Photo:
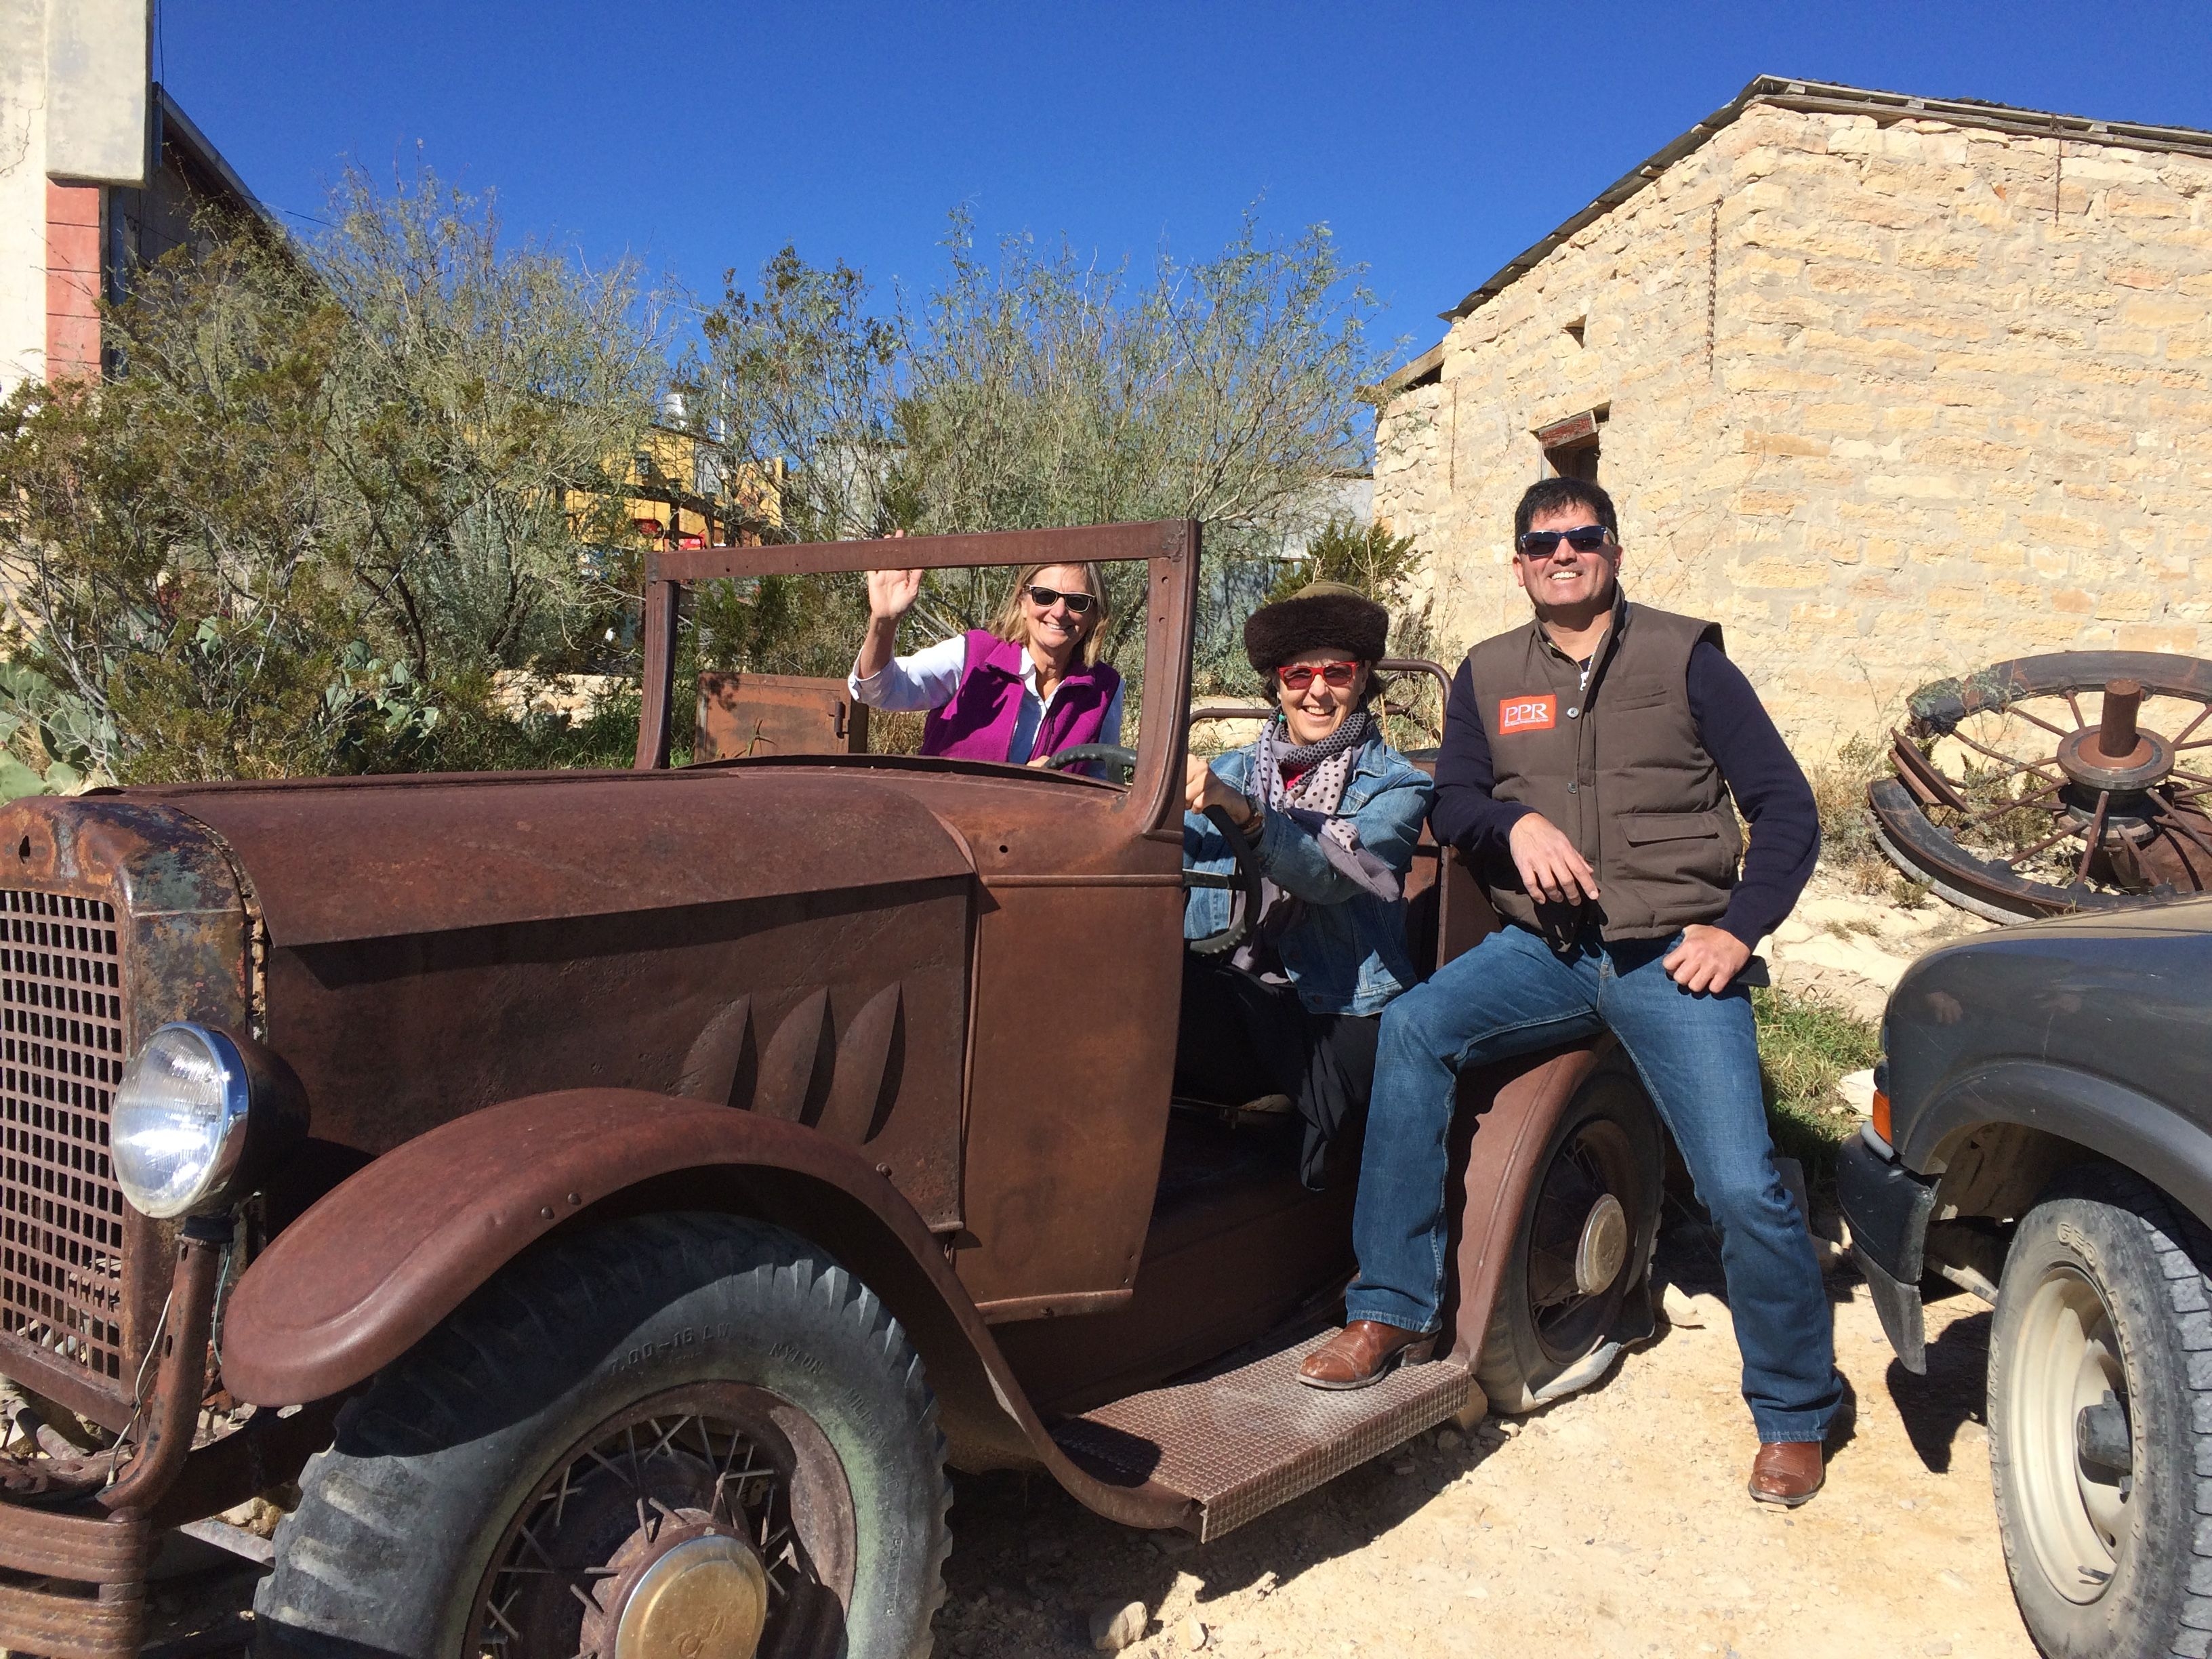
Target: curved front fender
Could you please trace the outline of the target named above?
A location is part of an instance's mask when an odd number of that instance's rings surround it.
[[[225,1318],[223,1382],[241,1400],[275,1406],[325,1397],[363,1380],[411,1346],[507,1262],[555,1227],[638,1182],[679,1171],[733,1166],[785,1170],[824,1182],[860,1201],[923,1258],[935,1250],[929,1233],[897,1188],[850,1152],[798,1125],[698,1101],[629,1090],[578,1090],[526,1097],[458,1118],[390,1152],[327,1194],[279,1235],[238,1283]]]
[[[1900,1137],[1898,1150],[1908,1167],[1923,1172],[1941,1170],[1940,1152],[1966,1132],[1988,1123],[2008,1123],[2038,1130],[2118,1162],[2154,1183],[2208,1224],[2212,1224],[2212,1134],[2197,1121],[2165,1103],[2112,1079],[2058,1064],[2016,1058],[1977,1066],[1946,1081],[1916,1114]]]
[[[222,1342],[223,1382],[240,1400],[276,1407],[324,1398],[356,1385],[404,1353],[521,1251],[572,1218],[665,1194],[688,1206],[754,1213],[812,1236],[871,1286],[906,1328],[928,1366],[947,1436],[969,1467],[1042,1466],[1088,1507],[1127,1524],[1162,1528],[1184,1523],[1188,1501],[1155,1486],[1109,1486],[1071,1465],[1047,1433],[928,1228],[894,1185],[848,1149],[796,1124],[694,1100],[629,1090],[577,1090],[526,1097],[460,1117],[389,1152],[329,1193],[279,1235],[240,1279],[227,1307]]]

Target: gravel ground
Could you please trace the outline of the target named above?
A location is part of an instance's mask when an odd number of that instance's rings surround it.
[[[1687,1231],[1669,1235],[1660,1258],[1681,1316],[1597,1388],[1525,1419],[1428,1435],[1212,1544],[1127,1531],[1089,1514],[1043,1478],[957,1477],[949,1599],[936,1627],[939,1659],[1042,1659],[1091,1654],[1091,1614],[1140,1602],[1146,1623],[1130,1659],[1210,1656],[1648,1656],[1862,1659],[1871,1653],[1964,1659],[2034,1659],[2011,1600],[1997,1544],[1981,1413],[1989,1315],[1965,1297],[1930,1306],[1930,1375],[1916,1378],[1894,1363],[1866,1294],[1845,1272],[1832,1279],[1840,1365],[1856,1392],[1856,1430],[1833,1457],[1826,1491],[1795,1515],[1751,1504],[1743,1488],[1754,1443],[1737,1389],[1737,1352],[1709,1264]],[[170,1659],[238,1650],[221,1635],[250,1601],[252,1577],[231,1573],[164,1586],[156,1596]]]
[[[2033,1659],[2009,1593],[1996,1539],[1982,1414],[1988,1311],[1967,1297],[1930,1307],[1930,1375],[1916,1378],[1895,1364],[1863,1287],[1833,1279],[1839,1362],[1858,1397],[1856,1433],[1833,1456],[1826,1491],[1794,1515],[1751,1503],[1743,1489],[1754,1442],[1738,1391],[1736,1352],[1723,1305],[1708,1290],[1688,1304],[1701,1325],[1677,1322],[1598,1388],[1516,1422],[1486,1424],[1468,1437],[1434,1433],[1208,1546],[1129,1534],[1089,1515],[1046,1481],[996,1475],[957,1481],[949,1603],[939,1619],[937,1655],[997,1659],[1089,1653],[1091,1612],[1141,1601],[1150,1620],[1133,1654],[1159,1659],[1194,1650],[1225,1656],[1755,1656],[1927,1655],[1960,1659]],[[1662,1259],[1687,1291],[1709,1284],[1676,1259],[1689,1253],[1670,1243]]]

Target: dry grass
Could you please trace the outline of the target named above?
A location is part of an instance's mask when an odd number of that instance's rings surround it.
[[[1961,845],[1984,856],[2006,859],[2048,838],[2058,822],[2051,812],[2039,807],[2011,805],[2025,794],[2033,795],[2044,787],[2041,779],[1999,764],[1968,763],[1961,768],[1957,787],[1971,809],[1966,814],[1940,807],[1930,812],[1931,822],[1954,831]],[[2081,844],[2069,837],[2020,866],[2021,875],[2063,885],[2074,879]]]
[[[1863,733],[1849,739],[1829,762],[1810,769],[1808,777],[1813,789],[1822,839],[1822,860],[1857,891],[1870,894],[1890,892],[1897,877],[1875,840],[1866,800],[1868,785],[1888,772],[1886,746]]]

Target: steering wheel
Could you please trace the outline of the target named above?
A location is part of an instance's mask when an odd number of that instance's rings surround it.
[[[1133,775],[1139,757],[1134,750],[1121,745],[1100,744],[1073,744],[1058,750],[1039,763],[1041,769],[1058,771],[1094,762],[1103,762],[1120,768],[1127,775]]]
[[[1233,907],[1230,927],[1213,934],[1186,941],[1187,949],[1200,957],[1213,957],[1236,949],[1247,936],[1261,903],[1261,876],[1252,845],[1222,807],[1208,807],[1205,814],[1228,843],[1236,866],[1232,872],[1222,874],[1186,870],[1182,878],[1185,888],[1226,890],[1243,896],[1242,908]],[[1134,750],[1122,745],[1088,744],[1073,745],[1056,751],[1039,764],[1043,770],[1061,770],[1087,763],[1103,762],[1133,775],[1139,757]]]
[[[1223,873],[1185,870],[1182,883],[1187,889],[1225,889],[1243,897],[1242,908],[1233,906],[1230,926],[1216,933],[1186,941],[1186,949],[1202,958],[1218,956],[1236,949],[1247,937],[1261,904],[1261,876],[1251,843],[1221,806],[1209,806],[1204,814],[1228,843],[1236,866],[1231,872]]]

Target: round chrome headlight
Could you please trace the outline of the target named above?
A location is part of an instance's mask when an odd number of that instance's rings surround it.
[[[114,1098],[111,1127],[111,1154],[114,1173],[126,1199],[142,1212],[156,1218],[173,1218],[222,1203],[245,1153],[252,1090],[238,1046],[221,1030],[186,1022],[158,1028],[129,1064]]]

